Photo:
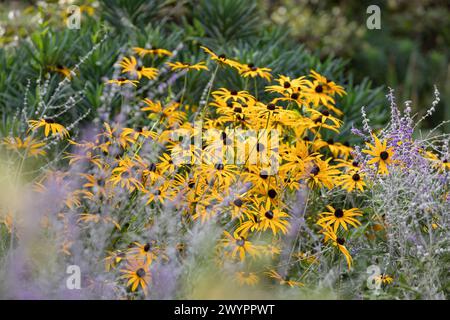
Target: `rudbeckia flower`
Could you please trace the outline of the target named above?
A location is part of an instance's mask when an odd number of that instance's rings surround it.
[[[312,69],[310,72],[310,76],[316,80],[317,82],[322,84],[324,88],[324,90],[332,95],[338,94],[340,96],[346,94],[346,93],[343,87],[338,85],[334,82],[321,75]]]
[[[155,79],[157,77],[158,73],[158,69],[150,67],[138,66],[137,61],[132,55],[130,58],[124,57],[122,61],[118,64],[122,67],[122,73],[129,73],[129,74],[137,76],[138,79],[141,79],[142,77],[143,76],[151,80]]]
[[[324,235],[324,241],[327,242],[331,241],[333,245],[337,247],[344,256],[346,260],[349,270],[353,264],[353,260],[349,252],[345,246],[344,247],[345,241],[345,239],[341,237],[338,237],[335,232],[331,229],[332,228],[328,226],[322,231]]]
[[[238,70],[238,71],[241,70],[242,66],[240,63],[231,59],[227,58],[225,54],[222,54],[218,55],[206,47],[202,46],[200,47],[208,54],[209,54],[211,60],[215,61],[218,65],[223,66],[229,66]]]
[[[393,282],[393,278],[389,275],[385,274],[381,274],[375,278],[375,282],[378,284],[387,285],[387,284],[391,284]]]
[[[328,188],[328,189],[332,189],[335,183],[336,176],[341,172],[328,164],[331,160],[331,158],[324,161],[317,157],[314,161],[309,164],[305,171],[306,178],[310,187],[319,187],[324,186]]]
[[[363,150],[362,152],[366,153],[374,157],[368,161],[368,164],[378,164],[378,172],[381,174],[387,174],[389,173],[388,169],[388,165],[392,163],[392,157],[394,153],[393,151],[393,147],[387,148],[387,139],[382,142],[373,134],[374,145],[366,142],[366,145],[371,149],[367,150]]]
[[[30,136],[29,136],[22,140],[20,137],[10,137],[4,138],[2,144],[6,146],[6,148],[20,152],[20,150],[27,150],[28,154],[34,157],[47,155],[45,149],[44,151],[45,142],[40,142],[34,139]]]
[[[54,66],[50,66],[49,69],[51,71],[53,71],[61,74],[65,77],[69,79],[72,79],[72,73],[71,69],[60,64],[58,64]]]
[[[272,76],[269,72],[273,69],[268,68],[258,67],[253,64],[254,63],[250,63],[246,65],[245,65],[240,69],[240,73],[244,78],[249,77],[253,78],[258,77],[262,78],[268,81],[270,81]]]
[[[135,80],[131,80],[121,77],[120,78],[108,80],[107,83],[110,84],[116,84],[120,86],[128,84],[130,84],[136,87],[137,87],[137,83],[139,83],[139,81]]]
[[[302,287],[305,285],[304,284],[298,281],[292,280],[287,276],[283,278],[279,273],[274,270],[269,270],[271,271],[266,272],[266,276],[267,274],[269,277],[274,279],[278,281],[280,285],[287,285],[291,287],[297,286],[298,287]]]
[[[259,283],[259,278],[255,273],[251,272],[246,272],[240,271],[235,273],[235,278],[237,282],[241,285],[246,285],[253,286]]]
[[[173,62],[167,62],[166,64],[170,67],[172,71],[193,70],[199,71],[203,69],[204,70],[208,70],[208,67],[206,66],[204,61],[199,62],[194,64],[185,63],[181,62],[177,62],[171,63]]]
[[[365,188],[366,184],[363,179],[364,179],[364,173],[356,171],[351,171],[347,174],[343,174],[338,180],[339,180],[338,184],[345,190],[349,192],[355,191],[357,190],[364,191],[364,186]]]
[[[67,137],[69,136],[69,132],[67,130],[63,125],[56,123],[53,119],[49,118],[42,118],[44,119],[36,120],[29,120],[30,129],[34,131],[41,127],[45,128],[44,129],[44,133],[46,137],[50,134],[50,130],[54,136],[56,134],[58,135],[62,138]]]
[[[151,275],[148,263],[138,260],[132,260],[127,263],[126,268],[120,270],[123,274],[119,279],[127,279],[128,281],[126,285],[131,287],[132,292],[136,291],[140,287],[143,291],[146,296],[147,294],[148,286],[151,280]]]
[[[152,55],[157,55],[158,57],[167,56],[172,56],[172,52],[171,52],[168,50],[160,48],[154,49],[149,49],[137,47],[134,47],[133,50],[135,53],[142,57],[149,54]]]
[[[227,249],[231,249],[231,258],[239,257],[240,261],[244,261],[247,255],[254,256],[258,255],[258,247],[253,245],[250,241],[246,240],[245,237],[239,235],[235,233],[233,237],[228,231],[224,231],[225,239],[222,239],[222,246]]]
[[[281,211],[277,208],[271,208],[271,204],[268,200],[265,205],[260,205],[259,213],[260,213],[259,217],[260,221],[260,230],[264,231],[270,228],[274,236],[279,230],[282,234],[286,234],[288,229],[289,223],[286,219],[289,215]]]
[[[242,103],[246,103],[246,102],[251,100],[255,100],[255,98],[250,94],[246,91],[229,90],[225,88],[220,88],[220,89],[213,92],[212,91],[213,97],[217,100],[221,100],[225,102],[229,100],[238,101]]]
[[[320,213],[320,218],[317,222],[317,224],[325,227],[329,226],[333,226],[333,230],[336,234],[340,225],[346,230],[348,230],[347,224],[348,224],[356,228],[362,224],[354,217],[362,216],[362,212],[357,208],[347,209],[335,208],[328,204],[327,209],[330,211]]]

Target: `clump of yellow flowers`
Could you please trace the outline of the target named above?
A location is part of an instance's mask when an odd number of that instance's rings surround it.
[[[166,203],[172,203],[179,214],[179,219],[187,229],[194,224],[218,223],[224,231],[216,245],[219,265],[225,262],[248,263],[234,274],[236,282],[243,285],[254,285],[264,276],[277,280],[281,284],[291,286],[303,286],[302,279],[292,279],[274,270],[273,264],[267,265],[265,270],[251,271],[251,261],[270,257],[275,261],[283,250],[281,239],[291,233],[292,215],[295,205],[296,193],[303,191],[307,194],[322,190],[341,189],[344,194],[364,191],[367,186],[364,173],[357,161],[352,159],[352,147],[339,139],[343,113],[337,105],[336,98],[346,94],[343,87],[312,69],[309,74],[296,77],[281,75],[274,76],[269,68],[251,63],[241,63],[223,54],[217,54],[208,48],[202,47],[210,60],[194,62],[174,61],[165,63],[170,72],[196,72],[209,73],[211,77],[203,102],[196,106],[186,106],[181,99],[160,100],[149,97],[141,98],[137,103],[146,118],[146,124],[140,127],[122,126],[116,123],[104,123],[103,128],[92,141],[70,141],[76,148],[76,152],[67,155],[70,165],[82,164],[86,167],[84,172],[76,173],[82,181],[81,187],[68,194],[67,209],[79,209],[78,224],[109,224],[120,236],[129,225],[125,226],[121,212],[112,211],[107,215],[84,211],[83,202],[97,202],[112,208],[117,194],[128,193],[129,200],[159,210],[163,216]],[[168,259],[164,251],[165,244],[149,241],[145,243],[134,242],[127,247],[118,247],[117,237],[103,256],[107,271],[118,270],[125,285],[133,292],[140,290],[146,294],[151,288],[151,266],[158,259]],[[318,234],[322,234],[325,251],[334,250],[345,257],[349,269],[353,261],[345,242],[352,228],[359,228],[363,211],[357,208],[329,203],[322,212],[311,213]],[[125,57],[117,64],[121,69],[121,78],[107,80],[108,85],[138,87],[143,79],[158,81],[159,69],[141,64],[141,58],[150,55],[160,58],[173,56],[170,51],[163,49],[132,48],[138,56]],[[29,120],[29,136],[24,139],[4,139],[9,149],[24,150],[34,157],[45,155],[44,141],[53,135],[67,140],[69,133],[64,126],[49,118]],[[269,101],[261,101],[250,88],[213,88],[218,68],[230,68],[244,78],[266,82],[265,92],[271,97]],[[386,173],[393,152],[375,137],[376,145],[366,152],[374,156],[372,163],[380,163],[380,173]],[[318,263],[317,257],[321,252],[302,252],[293,249],[288,260],[295,262],[303,261],[310,265]],[[148,216],[143,227],[150,229],[155,222],[153,217]],[[70,255],[70,240],[62,245],[64,254]],[[180,242],[177,247],[182,253],[185,244]],[[38,135],[44,135],[43,140],[37,140]]]

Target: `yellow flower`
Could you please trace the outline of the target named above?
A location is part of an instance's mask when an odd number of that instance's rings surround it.
[[[306,91],[310,100],[312,104],[316,107],[320,104],[326,107],[334,106],[335,102],[335,101],[331,95],[325,90],[324,85],[324,84],[319,82],[315,80],[315,81],[307,83],[307,87]],[[342,114],[342,112],[341,111],[338,115]]]
[[[241,70],[242,66],[239,62],[233,60],[228,58],[223,54],[218,55],[206,47],[202,46],[201,47],[206,53],[210,55],[211,60],[212,60],[219,64],[217,65],[224,66],[226,65],[232,67],[238,70],[238,71]]]
[[[177,110],[181,104],[173,102],[167,104],[163,106],[160,100],[155,102],[146,97],[143,101],[147,105],[141,109],[141,111],[150,111],[148,118],[152,119],[157,120],[162,123],[165,120],[167,120],[169,126],[179,125],[179,124],[183,123],[186,116],[184,112]]]
[[[231,250],[231,256],[233,259],[237,257],[242,261],[244,261],[247,254],[251,256],[255,256],[258,255],[258,247],[254,245],[249,241],[242,236],[237,235],[236,232],[233,237],[231,234],[224,230],[225,239],[222,239],[222,246]]]
[[[331,160],[331,158],[324,161],[317,157],[314,161],[309,164],[309,168],[306,169],[305,174],[307,178],[310,187],[319,187],[324,186],[328,188],[328,189],[332,189],[334,185],[335,176],[341,172],[328,164]]]
[[[254,100],[254,97],[246,91],[241,91],[231,90],[231,91],[225,88],[219,88],[221,89],[212,92],[213,96],[216,100],[221,100],[225,102],[229,101],[227,100],[240,101],[241,103],[245,103],[248,101]]]
[[[118,229],[116,230],[121,230],[121,228],[117,221],[116,221],[110,216],[104,216],[99,214],[83,213],[79,215],[79,217],[78,222],[91,223],[89,222],[98,223],[100,222],[105,223],[112,223]]]
[[[304,77],[301,77],[293,79],[290,79],[292,78],[286,76],[280,75],[280,77],[275,81],[279,83],[277,84],[279,85],[275,85],[267,86],[265,90],[265,91],[270,92],[276,92],[274,93],[293,95],[291,94],[301,92],[308,87],[305,86],[310,82]]]
[[[240,73],[244,78],[249,77],[253,78],[258,77],[268,80],[266,81],[270,81],[272,76],[269,72],[273,69],[267,68],[260,68],[251,63],[246,65],[239,71]]]
[[[14,150],[20,152],[20,150],[28,150],[27,153],[34,157],[47,155],[44,149],[45,143],[38,141],[29,136],[23,140],[19,137],[8,137],[4,138],[2,144],[4,144],[7,149]]]
[[[49,69],[51,71],[53,71],[61,74],[65,77],[69,79],[72,79],[72,73],[71,69],[68,68],[62,65],[58,64],[54,66],[50,66]]]
[[[131,56],[130,58],[125,57],[119,64],[122,68],[122,73],[128,73],[132,75],[136,75],[138,79],[141,79],[142,77],[143,76],[151,80],[156,78],[158,74],[158,70],[155,68],[140,66],[138,66],[137,62],[135,58],[136,57]]]
[[[130,128],[123,128],[121,134],[121,138],[133,143],[136,142],[139,137],[149,138],[156,139],[157,135],[155,132],[147,130],[145,127],[137,127],[136,129]]]
[[[235,274],[235,278],[240,285],[246,285],[253,286],[259,283],[259,278],[255,273],[251,272],[246,272],[240,271],[242,272],[236,272]]]
[[[351,192],[357,190],[364,191],[364,186],[365,188],[366,184],[363,179],[364,178],[364,174],[360,172],[356,171],[351,171],[347,174],[344,174],[340,176],[338,184],[345,190],[349,192]]]
[[[103,259],[105,263],[105,269],[108,273],[111,269],[114,269],[117,265],[117,264],[121,262],[125,256],[125,253],[119,250],[115,251],[107,251],[108,255]]]
[[[316,80],[317,82],[322,84],[324,91],[332,95],[338,94],[340,96],[344,95],[346,93],[343,87],[338,85],[334,82],[321,75],[315,71],[314,70],[310,70],[310,76]]]
[[[136,87],[137,87],[137,83],[139,83],[139,81],[135,80],[131,80],[121,77],[120,78],[109,80],[106,82],[109,84],[116,84],[120,86],[128,84],[130,84]]]
[[[150,242],[152,243],[149,242],[142,244],[138,242],[134,242],[134,247],[130,248],[127,252],[126,254],[127,258],[135,260],[141,260],[147,265],[151,265],[151,264],[157,257],[157,253],[159,252],[159,248],[156,246],[154,241]]]
[[[423,154],[424,158],[429,160],[433,163],[433,167],[437,169],[441,172],[445,172],[445,170],[450,170],[450,163],[448,159],[448,157],[442,156],[441,158],[437,155],[432,152],[424,150],[420,152]]]
[[[122,188],[126,187],[125,188],[132,192],[136,189],[143,190],[143,184],[133,175],[136,175],[135,165],[136,163],[132,160],[128,158],[124,158],[126,159],[121,160],[118,166],[112,170],[112,175],[109,179],[109,183],[110,182],[115,186],[119,183]]]
[[[332,244],[338,248],[345,257],[349,269],[350,269],[352,265],[353,261],[351,256],[347,249],[344,245],[345,243],[345,239],[341,237],[338,237],[335,232],[331,229],[332,228],[328,226],[322,231],[325,237],[324,240],[325,242],[332,241]]]
[[[120,270],[123,274],[119,279],[128,279],[127,286],[131,286],[131,290],[132,292],[136,291],[140,286],[146,296],[147,294],[148,286],[151,280],[151,276],[149,266],[148,264],[142,261],[138,260],[132,260],[127,263],[126,268]]]
[[[366,142],[366,145],[371,149],[362,151],[374,157],[368,161],[368,164],[378,164],[378,172],[381,174],[388,174],[388,165],[392,163],[392,157],[394,153],[393,151],[393,147],[387,148],[387,139],[382,142],[374,135],[373,136],[375,143],[374,145]]]
[[[390,276],[386,274],[381,274],[375,278],[375,282],[378,284],[384,284],[382,285],[391,284],[393,282],[393,278]]]
[[[156,55],[160,57],[165,56],[172,56],[172,52],[168,51],[170,50],[162,49],[149,49],[137,47],[134,47],[133,50],[135,53],[142,57],[148,54],[152,55]]]
[[[58,134],[61,138],[68,137],[69,133],[65,127],[55,122],[53,119],[49,118],[43,118],[45,119],[35,120],[29,120],[30,129],[34,131],[41,127],[44,127],[44,133],[46,137],[49,135],[50,131],[51,131],[53,135]]]
[[[326,227],[334,225],[334,232],[336,233],[340,225],[346,230],[348,230],[347,224],[351,225],[356,228],[362,224],[358,220],[353,217],[362,216],[361,211],[357,208],[347,209],[349,210],[338,208],[336,209],[329,205],[326,207],[329,211],[320,213],[320,218],[317,222],[317,224],[322,226],[326,228]]]
[[[270,228],[274,235],[279,231],[286,235],[288,229],[289,223],[286,219],[289,215],[281,211],[277,208],[271,208],[271,203],[267,200],[265,205],[260,205],[259,213],[260,213],[259,217],[260,221],[259,228],[264,231]]]
[[[278,274],[275,270],[271,270],[265,273],[270,277],[278,281],[280,285],[287,285],[291,287],[297,286],[298,287],[303,287],[304,285],[304,284],[298,281],[292,280],[291,281],[287,275],[284,279],[279,273]]]
[[[208,70],[208,67],[206,66],[204,61],[199,62],[194,64],[185,63],[181,62],[177,62],[171,63],[173,62],[167,62],[166,64],[170,67],[172,71],[193,70],[199,71],[203,69],[204,70]]]

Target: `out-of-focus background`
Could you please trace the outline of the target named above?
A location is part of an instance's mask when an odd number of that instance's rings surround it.
[[[352,1],[336,0],[321,1],[317,0],[261,0],[261,4],[264,8],[270,21],[289,26],[292,38],[305,45],[312,50],[316,50],[323,57],[330,55],[342,57],[350,60],[349,66],[358,81],[367,76],[377,85],[384,85],[396,89],[398,97],[404,100],[412,100],[417,108],[424,109],[432,100],[433,85],[437,84],[442,96],[441,107],[427,125],[432,126],[450,117],[450,68],[449,59],[450,37],[450,2],[445,0],[389,0],[385,1],[365,0]],[[378,5],[381,10],[381,30],[368,30],[366,26],[366,10],[369,5]]]
[[[412,100],[416,112],[424,112],[432,100],[433,86],[437,85],[441,95],[441,103],[437,112],[424,123],[424,127],[432,127],[444,119],[450,119],[450,66],[449,62],[450,26],[450,3],[446,0],[389,0],[385,1],[365,0],[352,1],[336,0],[256,0],[257,7],[252,6],[253,2],[248,0],[250,11],[258,11],[258,20],[248,12],[241,17],[233,17],[230,21],[234,22],[238,19],[249,28],[245,34],[236,33],[233,37],[246,37],[254,31],[255,24],[264,25],[268,28],[284,27],[292,41],[301,44],[323,59],[332,56],[349,60],[346,68],[354,75],[356,84],[366,78],[372,80],[373,85],[386,87],[381,93],[386,93],[388,87],[395,88],[397,97],[402,100]],[[0,1],[0,46],[12,45],[32,32],[40,24],[53,20],[56,24],[62,21],[58,8],[65,7],[71,3],[84,3],[103,10],[95,10],[91,14],[114,21],[114,8],[123,7],[127,1],[72,1],[68,0],[42,1],[29,1]],[[182,24],[186,21],[205,19],[200,23],[207,28],[205,32],[215,34],[211,22],[220,24],[218,30],[227,26],[227,22],[216,17],[208,22],[215,12],[209,11],[208,6],[203,3],[198,7],[200,14],[193,9],[198,1],[154,0],[155,5],[135,18],[141,22],[164,20]],[[367,14],[367,6],[376,4],[381,8],[381,30],[368,30],[366,26]],[[139,7],[143,0],[136,0],[128,7]],[[211,8],[221,7],[213,3],[221,1],[212,0]],[[447,124],[446,131],[450,129]]]

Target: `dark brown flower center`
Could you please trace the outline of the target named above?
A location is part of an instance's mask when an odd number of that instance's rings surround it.
[[[150,244],[148,243],[146,243],[143,248],[144,251],[147,252],[150,250]]]
[[[139,268],[136,273],[138,277],[143,278],[146,274],[145,270],[143,268]]]
[[[291,95],[291,99],[295,99],[294,100],[298,99],[299,95],[298,93],[292,93]]]
[[[266,171],[261,171],[259,175],[263,180],[264,178],[264,180],[268,178],[268,175]]]
[[[157,168],[155,163],[151,163],[149,166],[149,171],[154,172],[155,172]]]
[[[287,89],[291,87],[291,85],[287,80],[286,82],[284,82],[283,86],[286,90]]]
[[[235,90],[232,90],[230,93],[231,95],[235,96],[239,93]]]
[[[334,140],[332,139],[328,139],[327,142],[327,144],[332,145],[334,144]]]
[[[323,88],[322,85],[317,85],[315,88],[315,92],[318,93],[322,93],[323,92]]]
[[[215,165],[215,169],[218,170],[223,170],[224,169],[224,165],[221,163],[219,163]]]
[[[234,112],[238,113],[242,113],[242,108],[240,107],[235,107],[234,110]]]
[[[345,243],[345,239],[343,238],[338,237],[336,240],[336,242],[340,245],[344,245]]]
[[[270,189],[268,192],[268,196],[272,199],[273,199],[277,196],[277,192],[273,189]]]
[[[265,212],[265,217],[270,220],[273,219],[274,215],[273,211],[271,210],[269,210]]]
[[[243,203],[242,199],[238,198],[236,199],[235,199],[233,203],[238,207],[240,207],[244,204]]]
[[[385,161],[386,160],[389,158],[389,153],[386,151],[382,151],[380,154],[380,158]]]
[[[360,179],[360,175],[357,173],[356,173],[352,175],[352,179],[355,181],[359,181]]]
[[[315,177],[320,171],[320,168],[316,165],[315,164],[311,170],[311,175],[312,173]]]
[[[273,104],[268,104],[267,107],[268,110],[271,111],[275,110],[276,106]]]
[[[342,209],[339,208],[335,210],[334,215],[337,218],[342,218],[344,215],[344,213]]]

